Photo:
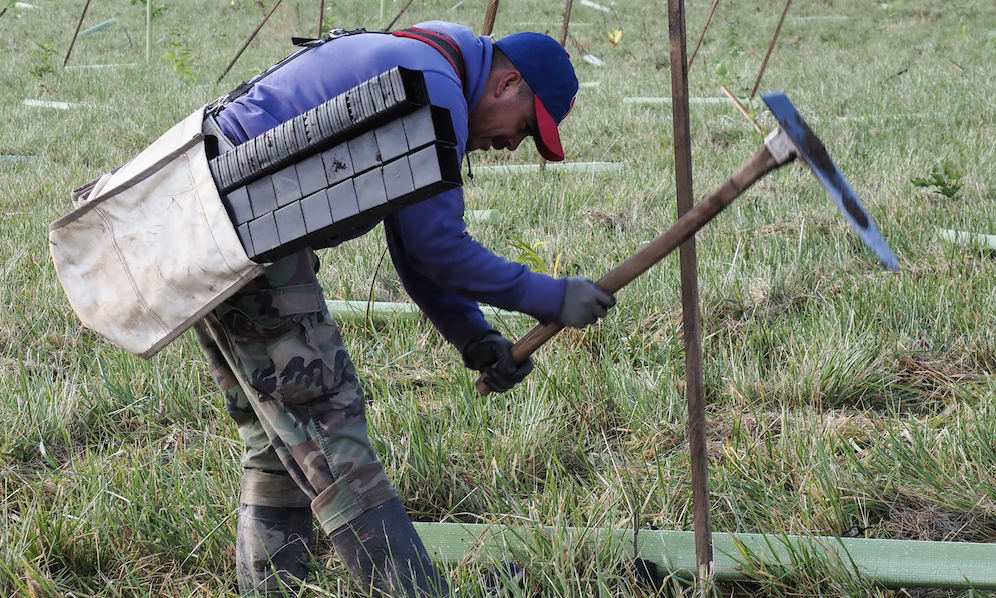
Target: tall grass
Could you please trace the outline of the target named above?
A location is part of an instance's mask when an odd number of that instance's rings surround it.
[[[996,11],[987,0],[878,2],[794,3],[760,88],[784,88],[852,183],[900,259],[900,273],[884,272],[848,228],[811,174],[800,165],[785,167],[760,182],[698,234],[713,527],[727,532],[814,535],[990,542],[996,541],[995,273],[992,252],[943,242],[936,228],[996,233],[996,107],[993,103]],[[93,0],[84,27],[117,17],[118,23],[77,42],[68,68],[42,72],[37,45],[52,44],[59,65],[82,6],[55,0],[33,0],[0,16],[0,247],[0,596],[220,596],[232,593],[240,444],[196,344],[185,335],[148,362],[126,354],[79,324],[62,294],[46,248],[47,223],[69,211],[68,190],[130,159],[174,123],[290,52],[289,37],[314,34],[315,2],[286,0],[223,82],[214,81],[264,13],[256,0],[154,1],[152,61],[144,62],[145,6],[110,0]],[[528,570],[527,584],[513,595],[627,596],[647,593],[624,567],[624,547],[602,545],[557,532],[568,527],[692,529],[678,260],[672,256],[621,291],[611,316],[591,330],[564,332],[535,354],[536,371],[511,393],[479,397],[459,357],[424,320],[340,323],[368,393],[372,438],[409,511],[418,520],[512,524],[522,537],[514,555]],[[501,210],[502,224],[470,223],[469,232],[499,253],[515,258],[514,238],[535,246],[547,265],[560,258],[560,274],[599,277],[674,222],[672,124],[668,106],[624,103],[626,97],[670,96],[666,1],[615,0],[607,12],[575,3],[569,45],[583,88],[563,133],[570,160],[624,161],[621,170],[585,175],[548,170],[523,176],[479,174],[465,188],[469,208]],[[689,76],[691,95],[717,97],[723,83],[741,95],[753,85],[783,2],[720,3]],[[772,571],[751,554],[742,555],[747,582],[706,587],[713,594],[944,596],[954,591],[879,588],[856,575],[853,567],[799,547],[792,566]],[[717,185],[758,148],[762,139],[730,104],[692,104],[693,183],[700,196]],[[328,298],[406,300],[376,232],[321,254]],[[563,4],[504,0],[495,34],[527,28],[559,34]],[[398,26],[438,17],[481,28],[486,2],[425,0],[412,5]],[[326,539],[319,539],[312,595],[353,595]],[[327,3],[326,20],[343,27],[383,28],[376,2]],[[959,167],[965,187],[953,199],[913,185],[942,158]],[[446,571],[466,595],[478,595],[491,558],[475,553]],[[537,162],[533,147],[514,153],[473,155],[472,165]],[[184,79],[165,55],[179,35],[194,59]],[[697,37],[710,3],[687,2],[689,38]],[[530,319],[494,317],[494,325],[515,339],[530,329]],[[25,105],[25,99],[79,103],[69,110]],[[674,577],[665,590],[675,595],[699,590]],[[752,105],[765,129],[774,123],[755,98]],[[618,47],[606,43],[615,28],[624,32]],[[582,61],[584,53],[598,56],[605,68]]]

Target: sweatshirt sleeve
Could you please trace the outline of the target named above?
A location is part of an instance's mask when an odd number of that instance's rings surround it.
[[[479,337],[490,328],[476,303],[485,303],[500,308],[528,313],[544,324],[553,322],[562,303],[566,287],[565,281],[530,271],[525,265],[502,258],[475,240],[465,231],[463,189],[454,189],[388,216],[384,224],[394,264],[408,292],[443,335],[460,350],[469,342]]]

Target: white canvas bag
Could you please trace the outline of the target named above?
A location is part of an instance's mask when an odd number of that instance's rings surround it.
[[[71,305],[81,322],[127,351],[149,358],[262,271],[263,267],[249,259],[224,208],[208,166],[202,132],[204,107],[173,127],[129,163],[72,192],[77,209],[49,225],[50,249],[57,273]]]

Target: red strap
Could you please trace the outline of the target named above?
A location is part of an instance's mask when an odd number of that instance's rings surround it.
[[[442,54],[448,61],[455,71],[463,85],[465,81],[465,67],[460,50],[452,40],[436,32],[415,27],[399,30],[392,32],[392,35],[410,38],[426,43],[434,48]]]

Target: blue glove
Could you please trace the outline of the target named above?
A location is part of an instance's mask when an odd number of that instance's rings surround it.
[[[581,328],[594,323],[599,319],[606,316],[609,308],[615,305],[616,301],[613,295],[602,289],[586,278],[581,276],[567,277],[567,286],[564,299],[555,322],[564,326],[576,328]]]
[[[482,338],[467,345],[463,352],[464,362],[468,368],[480,371],[485,374],[484,381],[494,392],[505,392],[524,379],[532,370],[534,366],[530,357],[520,364],[515,363],[510,353],[513,343],[499,333],[493,330],[486,333]]]

